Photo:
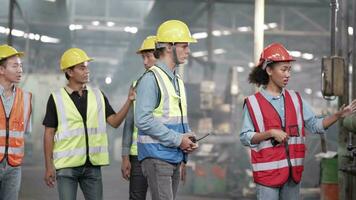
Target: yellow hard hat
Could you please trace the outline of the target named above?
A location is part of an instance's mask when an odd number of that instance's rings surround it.
[[[154,50],[155,48],[156,36],[148,36],[142,43],[141,47],[138,49],[136,53],[139,54],[143,51],[148,50]]]
[[[196,39],[192,37],[190,31],[188,27],[184,22],[177,20],[168,20],[160,25],[157,31],[156,38],[156,42],[171,43],[179,42],[183,42],[196,43],[197,41]]]
[[[12,56],[16,56],[14,55],[20,56],[20,57],[24,55],[24,53],[23,52],[19,52],[14,48],[8,45],[0,45],[0,60],[11,57]]]
[[[60,63],[61,70],[65,70],[66,69],[74,66],[81,63],[89,61],[92,61],[93,59],[89,57],[88,56],[82,49],[76,48],[71,48],[64,52],[61,58]]]

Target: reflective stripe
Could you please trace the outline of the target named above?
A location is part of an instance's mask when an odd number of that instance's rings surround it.
[[[108,151],[108,147],[106,146],[98,146],[96,147],[89,147],[89,153],[107,153]]]
[[[23,137],[24,131],[9,131],[9,135],[10,137],[21,138]],[[0,130],[0,137],[5,137],[6,135],[6,131],[4,130]]]
[[[9,147],[8,149],[8,153],[11,154],[22,154],[24,152],[24,148],[22,147],[17,148],[13,147]]]
[[[138,138],[137,142],[138,141],[140,143],[160,143],[160,141],[151,137],[152,136],[144,135],[139,135]]]
[[[160,84],[159,85],[160,88],[162,88],[163,95],[162,95],[164,98],[162,102],[163,102],[163,113],[162,118],[164,118],[169,117],[170,105],[168,89],[167,89],[163,79],[162,78],[160,74],[157,69],[153,68],[150,69],[153,71],[157,78]]]
[[[58,114],[59,112],[61,117],[61,123],[60,121],[62,128],[62,130],[67,130],[68,128],[68,123],[66,118],[67,114],[66,114],[64,105],[63,98],[61,94],[62,89],[52,94],[54,95],[56,100],[57,100],[56,103],[58,109],[57,110]]]
[[[298,126],[299,130],[299,133],[302,134],[303,122],[302,124],[301,108],[298,97],[297,96],[296,92],[292,91],[289,91],[289,93],[291,97],[293,103],[296,110]]]
[[[261,151],[260,150],[273,147],[273,146],[270,140],[268,140],[261,142],[257,147],[251,148],[251,149],[257,152]],[[304,144],[305,142],[305,137],[289,137],[288,142],[289,145],[298,144]]]
[[[260,171],[271,170],[280,169],[286,167],[288,167],[288,163],[287,159],[284,159],[282,160],[270,162],[260,163],[252,164],[253,171],[255,172]],[[303,164],[303,158],[299,158],[295,159],[290,159],[292,166],[302,166]]]
[[[164,116],[160,117],[156,117],[155,115],[154,119],[155,118],[164,124],[178,124],[182,123],[182,118],[181,116],[167,117],[169,116],[165,117]],[[183,123],[188,123],[188,119],[187,116],[183,116]]]
[[[75,149],[66,151],[57,152],[53,152],[53,158],[55,159],[59,159],[61,158],[74,156],[79,155],[86,155],[86,148],[79,148]]]
[[[105,119],[106,119],[104,111],[105,111],[105,108],[102,108],[102,105],[105,105],[102,100],[102,94],[100,90],[96,88],[93,88],[92,91],[94,92],[96,99],[97,103],[98,117],[98,126],[99,130],[104,130],[100,132],[104,133],[106,130],[106,123]],[[89,89],[91,89],[90,87]]]
[[[248,99],[251,105],[251,107],[255,116],[257,124],[260,133],[265,131],[265,128],[262,114],[261,109],[258,103],[255,95],[251,95],[253,96],[249,96]]]
[[[85,134],[85,129],[83,128],[77,128],[79,129],[68,130],[60,132],[58,132],[55,134],[54,141],[57,142],[62,140],[68,138],[76,136],[81,136],[79,135]],[[104,129],[96,128],[87,128],[88,135],[103,134],[105,133],[105,127]]]
[[[0,146],[0,152],[3,152],[1,153],[5,152],[5,146]]]

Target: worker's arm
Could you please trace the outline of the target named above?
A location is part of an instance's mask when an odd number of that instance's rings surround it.
[[[356,109],[356,100],[354,100],[347,106],[344,104],[340,109],[340,110],[333,114],[327,117],[326,116],[322,122],[322,124],[325,129],[329,127],[337,121],[354,113],[355,113]]]
[[[240,132],[240,140],[243,145],[252,147],[256,147],[256,144],[258,144],[263,141],[266,140],[273,138],[279,142],[282,142],[288,139],[287,135],[284,131],[276,129],[271,129],[267,131],[263,132],[256,132],[254,126],[250,117],[250,115],[246,106],[244,106],[243,111],[243,115],[242,119],[243,121],[242,128]]]
[[[133,100],[135,99],[135,93],[132,87],[131,87],[129,91],[129,93],[127,99],[125,103],[118,112],[114,114],[107,117],[107,120],[108,124],[115,128],[119,127],[122,122],[125,118],[128,112]]]
[[[125,120],[123,131],[122,142],[122,160],[121,167],[122,177],[127,180],[129,180],[130,177],[131,165],[129,158],[130,150],[132,143],[132,139],[134,127],[134,111],[133,106],[131,106]]]
[[[44,148],[45,166],[46,170],[44,179],[47,186],[52,187],[54,187],[55,181],[56,180],[55,173],[55,168],[53,162],[53,150],[54,142],[55,128],[45,127],[44,140]]]

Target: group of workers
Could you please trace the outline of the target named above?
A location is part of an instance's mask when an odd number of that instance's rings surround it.
[[[117,114],[112,107],[107,98],[100,89],[88,86],[90,72],[88,66],[92,59],[80,48],[71,48],[64,52],[60,61],[60,67],[68,81],[67,85],[52,93],[49,97],[43,124],[45,128],[44,134],[45,182],[50,188],[57,185],[59,200],[75,200],[77,195],[78,182],[86,200],[103,200],[103,190],[101,166],[109,165],[108,142],[106,124],[116,128],[125,120],[122,143],[122,161],[121,170],[123,178],[130,181],[129,191],[130,199],[137,200],[145,199],[149,188],[152,200],[175,200],[180,180],[184,180],[187,155],[197,149],[198,145],[194,140],[195,134],[191,130],[188,124],[186,94],[183,79],[177,74],[177,67],[188,59],[190,51],[188,44],[198,42],[191,35],[189,28],[184,22],[177,20],[168,20],[160,25],[155,36],[148,36],[136,53],[142,56],[145,71],[141,77],[132,84],[126,101]],[[354,113],[356,109],[356,100],[329,117],[319,118],[314,115],[309,105],[303,100],[298,92],[285,89],[290,77],[293,59],[284,46],[278,43],[274,43],[264,48],[259,62],[249,75],[248,81],[261,87],[259,92],[246,98],[243,110],[243,126],[239,136],[242,144],[250,147],[253,178],[257,185],[257,199],[279,200],[299,199],[300,182],[303,170],[303,161],[305,154],[305,127],[313,133],[322,133],[337,120]],[[24,154],[24,134],[31,131],[31,93],[24,91],[15,85],[21,81],[22,71],[21,53],[9,45],[1,45],[0,50],[0,92],[2,105],[0,111],[0,200],[17,200],[21,181],[21,165]]]

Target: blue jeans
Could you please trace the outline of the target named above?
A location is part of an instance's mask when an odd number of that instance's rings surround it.
[[[129,199],[132,200],[145,200],[146,198],[147,191],[148,187],[148,185],[147,181],[142,172],[141,165],[139,161],[137,156],[131,156],[130,154],[130,161],[131,165],[130,178],[129,190],[130,195]]]
[[[147,178],[148,184],[152,198],[152,200],[174,200],[176,196],[180,178],[180,164],[173,164],[157,159],[150,158],[146,158],[141,162],[142,166],[142,171],[145,177]]]
[[[56,174],[57,184],[58,191],[60,200],[76,200],[78,184],[78,182],[86,200],[103,200],[103,191],[101,170],[100,166],[80,166],[82,167],[66,168],[57,170]]]
[[[299,200],[300,198],[300,184],[301,183],[297,184],[290,178],[289,179],[282,187],[278,188],[269,187],[256,184],[256,189],[257,199],[260,200]]]
[[[13,166],[8,165],[7,160],[3,160],[0,164],[0,200],[17,200],[19,194],[21,182],[21,168],[20,166],[16,167],[11,167]]]

